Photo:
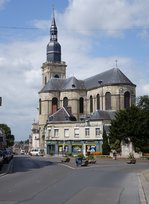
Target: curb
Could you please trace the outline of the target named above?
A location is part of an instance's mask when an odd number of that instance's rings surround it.
[[[149,175],[149,170],[146,170],[142,172],[140,177],[143,191],[144,191],[146,202],[146,204],[149,204],[149,181],[148,183]]]
[[[142,177],[142,173],[140,174],[138,174],[138,178],[139,186],[138,184],[139,191],[139,195],[141,204],[147,204],[147,201],[144,189],[143,184],[144,186],[144,179]]]

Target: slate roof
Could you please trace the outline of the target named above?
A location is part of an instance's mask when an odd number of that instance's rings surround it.
[[[71,114],[69,114],[67,110],[63,107],[61,108],[57,111],[51,115],[50,115],[48,119],[48,123],[53,122],[65,122],[68,121],[66,122],[70,121],[68,122],[72,121],[76,121],[76,118]]]
[[[115,85],[119,84],[128,85],[132,85],[136,86],[121,72],[121,70],[117,68],[114,68],[109,70],[96,75],[84,80],[85,86],[86,88],[91,89],[94,87],[98,87],[100,85],[104,86],[107,85]]]
[[[115,117],[116,112],[115,111],[111,111],[107,110],[107,111],[100,110],[96,110],[92,115],[91,113],[90,120],[113,120]]]
[[[96,75],[91,77],[84,80],[79,80],[74,77],[71,77],[66,79],[54,78],[50,79],[40,92],[40,93],[44,92],[53,91],[74,90],[87,90],[99,87],[100,86],[113,85],[117,85],[119,84],[137,86],[131,82],[118,68],[114,68]]]
[[[86,89],[84,85],[84,82],[81,80],[79,80],[74,77],[72,77],[65,79],[57,78],[53,78],[48,81],[48,82],[43,88],[40,92],[45,92],[52,91],[56,90],[54,91],[72,90],[77,90],[82,89],[80,90],[84,89],[84,90]]]
[[[48,123],[59,122],[65,122],[76,121],[76,118],[71,114],[69,114],[67,110],[63,107],[61,108],[57,111],[51,115],[50,115],[48,119]],[[88,119],[92,121],[97,120],[111,120],[115,118],[115,113],[117,112],[113,111],[106,111],[98,110],[96,111],[90,115],[85,118]]]

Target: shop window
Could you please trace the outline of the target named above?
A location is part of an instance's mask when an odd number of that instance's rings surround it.
[[[82,152],[82,145],[80,144],[76,145],[78,144],[74,145],[72,145],[72,153],[74,154],[78,154]]]
[[[96,145],[92,144],[86,144],[86,151],[87,153],[96,152]]]

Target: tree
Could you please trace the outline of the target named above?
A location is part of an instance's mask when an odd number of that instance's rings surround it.
[[[149,149],[149,132],[148,128],[149,126],[149,122],[148,111],[136,106],[133,106],[129,108],[124,110],[119,110],[121,111],[117,112],[114,120],[112,120],[111,124],[109,137],[110,139],[110,144],[113,145],[114,145],[117,140],[117,144],[119,144],[119,148],[122,141],[126,142],[124,143],[128,143],[131,141],[135,149],[135,151],[143,151],[143,152]]]
[[[141,123],[142,127],[142,134],[143,140],[147,141],[146,142],[145,145],[143,142],[144,148],[143,147],[144,151],[145,152],[149,152],[149,143],[148,145],[149,141],[148,143],[149,139],[149,96],[147,95],[142,96],[138,97],[137,104],[137,108],[138,106],[141,110],[143,119]]]
[[[25,144],[29,144],[29,139],[28,139],[24,141]]]
[[[14,135],[11,134],[11,130],[10,127],[9,127],[5,124],[0,124],[0,128],[4,131],[6,138],[8,148],[9,146],[13,146],[15,138]]]
[[[8,135],[7,138],[7,146],[9,147],[14,145],[14,141],[15,139],[14,135]]]
[[[142,96],[138,97],[137,102],[137,107],[141,108],[142,109],[149,110],[149,96],[147,95]]]
[[[103,127],[103,140],[102,149],[102,153],[105,155],[109,155],[110,153],[110,148],[107,135],[105,130]]]

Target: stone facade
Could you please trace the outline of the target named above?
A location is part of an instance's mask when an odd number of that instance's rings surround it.
[[[133,104],[135,104],[136,94],[136,86],[116,67],[105,72],[84,80],[79,80],[74,77],[66,78],[66,63],[61,61],[55,61],[56,58],[61,59],[61,51],[60,49],[58,53],[55,49],[59,49],[61,48],[56,48],[57,42],[57,30],[55,22],[55,19],[53,20],[51,36],[52,36],[55,31],[56,38],[51,37],[48,45],[48,55],[50,56],[47,60],[41,67],[42,71],[42,88],[39,94],[39,145],[41,148],[46,147],[48,152],[50,147],[51,142],[55,142],[55,151],[56,153],[60,152],[59,148],[65,141],[69,141],[69,149],[74,145],[70,142],[74,142],[80,141],[80,145],[82,144],[84,149],[87,141],[100,144],[97,148],[100,152],[102,141],[102,133],[103,125],[105,125],[106,117],[104,120],[100,119],[95,123],[91,120],[89,129],[92,133],[89,138],[86,138],[85,133],[86,122],[86,118],[92,114],[97,110],[104,111],[117,111],[129,107]],[[65,121],[49,123],[49,117],[55,113],[63,107],[65,107],[68,113],[76,118],[76,122],[71,122],[69,123]],[[96,138],[96,133],[95,129],[100,127],[101,131],[100,138]],[[54,128],[57,128],[60,136],[54,139]],[[75,131],[76,127],[79,127],[79,138],[75,138]],[[64,134],[65,133],[65,129],[69,130],[69,138],[66,138]],[[51,136],[48,135],[49,129]],[[107,124],[111,123],[108,120]],[[54,55],[59,55],[55,57]],[[50,57],[50,62],[48,60]]]
[[[34,122],[32,125],[32,130],[31,139],[30,150],[33,149],[39,148],[40,147],[40,143],[39,140],[40,142],[39,133],[39,126],[38,122]]]

